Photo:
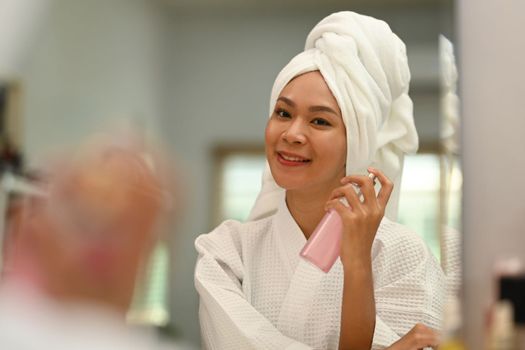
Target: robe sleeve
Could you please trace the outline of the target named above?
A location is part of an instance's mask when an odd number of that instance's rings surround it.
[[[237,349],[243,349],[308,350],[312,348],[280,333],[274,325],[251,305],[242,292],[243,266],[238,247],[228,232],[222,232],[221,237],[204,235],[197,239],[195,245],[199,254],[196,266],[195,277],[195,285],[200,297],[199,315],[204,349],[216,349],[220,350]],[[209,235],[218,235],[218,231]]]
[[[410,330],[415,324],[420,323],[437,330],[441,328],[443,304],[445,299],[445,276],[439,264],[422,240],[414,234],[398,231],[385,236],[380,239],[376,248],[378,252],[374,259],[374,288],[376,308],[376,323],[372,350],[383,349],[396,341]]]
[[[317,292],[323,282],[324,272],[304,260],[301,259],[298,264],[293,274],[289,289],[280,312],[278,327],[286,334],[294,338],[305,339],[307,331],[306,325],[311,315],[307,312],[315,301]],[[383,349],[395,342],[401,337],[378,315],[376,315],[376,319],[372,349]],[[378,310],[376,301],[376,311]],[[321,314],[316,317],[322,317]]]
[[[402,225],[393,224],[387,224],[387,233],[382,234],[376,241],[373,248],[373,269],[376,318],[372,348],[374,350],[384,349],[398,340],[418,323],[422,323],[432,328],[440,330],[441,325],[443,304],[445,293],[445,278],[442,270],[434,257],[425,244],[415,233],[407,232]],[[309,315],[305,312],[315,300],[316,292],[323,282],[324,273],[305,261],[301,260],[293,274],[289,290],[282,307],[278,326],[285,334],[297,339],[304,339]]]

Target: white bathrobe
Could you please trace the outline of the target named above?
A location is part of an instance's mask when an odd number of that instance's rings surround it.
[[[226,221],[209,234],[202,235],[195,241],[199,255],[195,273],[195,282],[200,298],[200,320],[204,349],[338,349],[343,283],[342,265],[339,259],[327,275],[300,257],[299,252],[307,240],[293,219],[283,199],[275,215],[260,220],[245,223]],[[419,236],[400,225],[384,218],[377,233],[372,249],[374,290],[377,316],[372,349],[381,349],[392,344],[419,322],[434,328],[440,328],[442,304],[444,297],[444,276],[440,267]]]

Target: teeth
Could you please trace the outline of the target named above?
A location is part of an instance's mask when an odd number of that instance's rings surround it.
[[[288,161],[301,162],[307,162],[308,160],[302,158],[294,157],[287,156],[283,154],[280,154],[282,158],[283,158]]]

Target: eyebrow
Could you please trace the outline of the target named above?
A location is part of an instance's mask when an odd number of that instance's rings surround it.
[[[315,106],[313,106],[309,107],[309,111],[314,112],[326,112],[331,113],[337,116],[339,116],[339,114],[331,108],[327,106],[319,105]],[[290,99],[282,96],[277,99],[277,101],[281,101],[293,107],[296,107],[296,103]]]
[[[282,97],[282,96],[278,98],[277,101],[282,101],[287,104],[293,107],[297,106],[296,105],[296,103],[292,101],[292,100],[286,97]]]
[[[327,106],[313,106],[309,108],[309,111],[314,112],[318,112],[318,111],[322,112],[326,112],[331,113],[337,116],[339,116],[339,114],[331,108]]]

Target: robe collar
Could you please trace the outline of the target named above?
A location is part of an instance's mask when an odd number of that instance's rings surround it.
[[[274,230],[274,234],[279,247],[281,257],[286,261],[286,267],[290,275],[293,273],[298,263],[300,258],[299,254],[307,241],[303,233],[292,216],[287,206],[286,201],[283,195],[273,220]]]

